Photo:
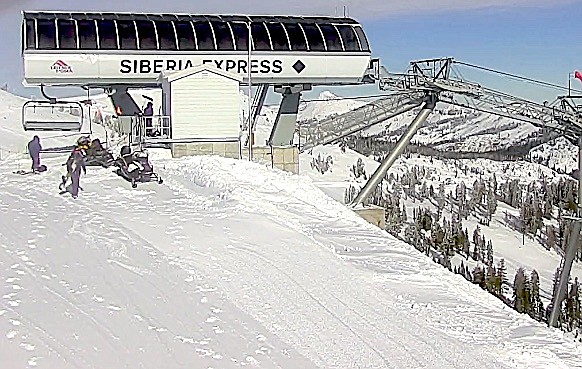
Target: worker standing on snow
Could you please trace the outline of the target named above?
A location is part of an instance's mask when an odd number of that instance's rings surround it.
[[[31,168],[34,173],[38,172],[40,168],[40,153],[42,149],[39,136],[35,135],[32,140],[28,143],[28,151],[30,156],[32,160],[32,164]]]
[[[72,180],[71,189],[71,195],[75,200],[78,196],[79,187],[80,183],[81,171],[83,171],[83,174],[86,174],[85,159],[85,153],[84,149],[80,149],[74,151],[72,155],[73,162],[72,164],[73,168],[71,176],[71,182]]]
[[[80,172],[82,169],[84,173],[86,173],[85,162],[85,158],[90,145],[90,141],[89,137],[84,136],[77,140],[77,146],[73,150],[67,160],[65,164],[67,169],[67,174],[62,177],[62,181],[59,187],[62,191],[64,189],[69,178],[70,178],[74,181],[73,177],[77,168],[81,168],[78,171],[77,183],[76,184],[77,188],[76,192],[78,193],[78,188],[79,184],[78,181],[80,177]],[[72,196],[76,198],[76,195]]]

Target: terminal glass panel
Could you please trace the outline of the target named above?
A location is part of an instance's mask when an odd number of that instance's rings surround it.
[[[236,22],[232,22],[230,23],[235,40],[236,44],[236,50],[248,50],[248,28],[246,23]]]
[[[97,49],[97,37],[95,21],[91,20],[78,20],[77,22],[79,41],[78,49]]]
[[[319,27],[324,36],[328,52],[329,51],[343,51],[341,40],[339,34],[337,30],[333,25],[329,25],[321,24]]]
[[[356,35],[354,30],[351,26],[347,25],[338,25],[336,26],[342,38],[345,50],[346,51],[360,51],[360,46]]]
[[[215,50],[214,43],[214,38],[212,29],[209,22],[195,22],[194,25],[195,30],[198,44],[198,50]]]
[[[306,37],[308,42],[309,50],[314,51],[325,51],[325,46],[323,38],[321,33],[318,27],[314,24],[301,24],[305,32]]]
[[[212,22],[218,50],[234,50],[233,40],[231,31],[227,23],[223,22]]]
[[[66,49],[70,50],[73,49],[77,49],[77,34],[76,30],[75,21],[69,20],[58,20],[57,23],[58,28],[59,48],[62,49]]]
[[[38,45],[39,49],[56,49],[56,26],[54,20],[45,20],[39,19],[37,21]]]
[[[370,49],[369,44],[365,35],[361,27],[359,26],[355,26],[357,27],[354,27],[360,42],[362,51],[370,51]]]
[[[157,43],[156,34],[153,22],[148,20],[136,20],[135,23],[137,28],[139,41],[139,48],[142,50],[157,50],[158,48]]]
[[[265,27],[264,23],[260,22],[261,23],[252,23],[251,28],[251,34],[253,42],[253,50],[262,51],[271,51],[271,45],[269,35]]]
[[[118,20],[117,23],[118,34],[119,34],[120,49],[125,50],[133,50],[137,49],[137,37],[136,32],[135,25],[134,21],[128,20]]]
[[[28,19],[30,20],[26,20],[26,48],[29,49],[36,49],[36,31],[35,22],[36,21]]]
[[[178,45],[180,50],[196,50],[196,45],[193,30],[192,24],[188,21],[179,21],[174,23],[176,30],[178,41]]]
[[[290,40],[291,45],[291,50],[296,51],[307,51],[307,45],[305,37],[303,31],[299,25],[295,23],[285,23],[285,27]]]
[[[290,50],[289,46],[286,32],[281,23],[268,23],[266,24],[270,34],[273,47],[273,50]]]
[[[98,23],[98,29],[100,49],[107,49],[109,50],[114,49],[118,49],[117,44],[117,38],[116,29],[114,21],[110,20],[99,20]]]
[[[159,44],[159,48],[162,50],[176,50],[177,48],[176,41],[176,37],[173,26],[172,22],[166,21],[156,21],[155,23],[157,31]],[[141,36],[141,30],[140,33]]]

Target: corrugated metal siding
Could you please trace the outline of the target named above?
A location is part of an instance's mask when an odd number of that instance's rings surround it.
[[[194,138],[213,138],[238,137],[240,129],[240,108],[239,85],[237,81],[209,72],[201,72],[173,82],[171,88],[171,96],[173,139]]]

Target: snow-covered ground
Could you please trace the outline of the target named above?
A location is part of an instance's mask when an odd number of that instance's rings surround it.
[[[4,158],[0,170],[3,186],[0,192],[0,352],[3,368],[78,368],[128,367],[133,368],[232,368],[244,366],[270,368],[581,368],[582,351],[559,332],[516,312],[476,286],[438,266],[415,249],[371,225],[325,193],[307,176],[296,176],[253,163],[213,157],[168,158],[166,152],[152,152],[155,169],[164,177],[164,184],[144,184],[134,189],[109,169],[91,168],[81,180],[82,191],[77,201],[57,194],[64,156],[42,157],[49,170],[42,175],[22,176],[11,173],[20,165],[17,157]],[[28,140],[28,134],[8,132],[19,122],[9,116],[1,126],[0,145]]]
[[[561,334],[505,307],[500,301],[435,264],[409,246],[370,225],[336,201],[324,195],[310,180],[248,162],[209,157],[170,159],[159,157],[154,164],[165,179],[164,185],[146,184],[135,190],[109,170],[91,168],[82,180],[83,192],[77,201],[56,194],[59,172],[55,159],[48,159],[49,173],[32,177],[12,175],[8,165],[2,171],[0,261],[2,305],[0,312],[0,353],[7,367],[60,367],[227,368],[243,366],[295,368],[299,367],[344,368],[384,367],[389,368],[457,368],[476,367],[499,368],[551,368],[580,367],[581,350],[568,343]]]

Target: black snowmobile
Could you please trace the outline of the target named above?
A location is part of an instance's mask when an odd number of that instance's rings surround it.
[[[88,149],[86,150],[85,165],[90,166],[101,166],[107,168],[115,164],[115,160],[112,154],[106,149],[102,145],[99,139],[95,139],[88,145]]]
[[[130,182],[133,188],[136,188],[138,183],[155,182],[162,185],[163,181],[159,175],[153,171],[153,166],[150,162],[147,152],[143,151],[139,151],[131,152],[131,148],[128,146],[123,146],[120,152],[120,156],[115,160],[115,164],[118,168],[116,173]]]

